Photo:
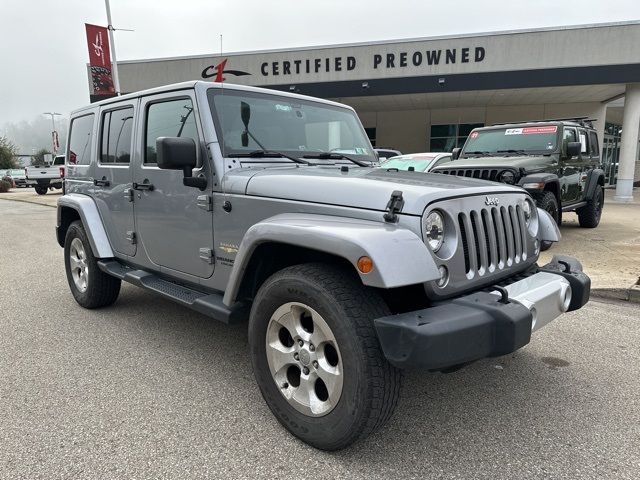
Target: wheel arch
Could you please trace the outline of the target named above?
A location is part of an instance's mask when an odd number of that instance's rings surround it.
[[[58,200],[57,221],[56,232],[58,244],[63,247],[67,231],[72,222],[78,220],[82,222],[90,244],[93,253],[96,258],[110,258],[114,256],[113,252],[95,202],[89,196],[78,194],[68,194],[63,196]]]
[[[531,174],[522,177],[518,183],[521,187],[527,184],[538,184],[538,188],[526,188],[527,191],[532,194],[549,191],[553,193],[557,201],[559,210],[562,210],[561,194],[559,178],[556,174],[548,173],[537,173]]]
[[[601,169],[592,169],[589,173],[585,190],[585,196],[584,200],[588,201],[592,199],[595,194],[596,190],[598,186],[604,187],[605,181],[605,172]]]
[[[311,214],[282,214],[267,219],[252,226],[246,233],[240,245],[224,296],[224,304],[231,305],[238,299],[240,291],[245,295],[256,290],[262,282],[281,265],[285,266],[312,261],[326,261],[348,266],[357,273],[364,285],[386,289],[422,283],[440,278],[438,269],[426,246],[416,234],[405,228],[369,221]],[[368,256],[373,260],[374,270],[365,275],[356,269],[357,261],[362,256]]]

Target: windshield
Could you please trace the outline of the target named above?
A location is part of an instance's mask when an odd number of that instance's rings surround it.
[[[407,171],[409,167],[413,167],[417,171],[424,171],[428,168],[434,157],[421,157],[417,158],[409,156],[397,156],[380,163],[380,167],[389,169],[390,168]]]
[[[322,152],[333,152],[347,155],[358,160],[375,161],[375,157],[369,141],[355,113],[348,109],[311,101],[295,99],[282,96],[233,90],[210,89],[208,93],[210,104],[222,150],[226,156],[248,154],[257,150],[282,151],[296,157]],[[242,102],[249,106],[248,135],[243,135],[245,129],[241,115]]]
[[[516,153],[520,152],[531,153],[550,153],[555,151],[557,143],[557,133],[558,127],[555,125],[547,125],[545,126],[534,126],[519,128],[504,128],[480,130],[475,130],[471,132],[464,147],[462,154],[487,153]]]

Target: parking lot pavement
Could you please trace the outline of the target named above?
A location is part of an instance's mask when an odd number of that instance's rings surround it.
[[[571,313],[539,332],[530,345],[510,356],[483,361],[449,375],[408,372],[397,412],[384,429],[350,449],[335,453],[319,452],[298,441],[281,428],[264,403],[253,380],[247,349],[246,325],[227,326],[125,284],[118,302],[108,309],[85,311],[74,302],[65,282],[62,251],[54,240],[55,209],[23,203],[0,202],[0,447],[0,479],[73,478],[301,478],[461,478],[480,479],[547,478],[640,479],[640,310],[637,305],[593,302],[579,312]]]
[[[613,201],[615,190],[608,188],[605,192],[605,204],[600,224],[596,229],[580,228],[576,214],[572,212],[563,212],[563,220],[561,228],[562,240],[541,255],[541,262],[548,262],[555,253],[571,254],[582,261],[585,271],[589,271],[593,287],[599,290],[598,295],[610,295],[627,299],[629,287],[640,280],[640,189],[635,189],[635,201],[631,203],[617,203]]]

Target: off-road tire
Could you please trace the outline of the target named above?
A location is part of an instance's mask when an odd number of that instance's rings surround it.
[[[561,211],[559,207],[557,199],[554,193],[549,191],[545,191],[543,192],[535,193],[533,196],[537,206],[551,215],[551,216],[558,226],[561,224]],[[541,241],[541,251],[547,250],[552,246],[553,242],[547,241]]]
[[[363,286],[355,272],[336,266],[309,263],[288,267],[270,276],[260,288],[254,300],[249,321],[249,342],[251,359],[255,377],[265,401],[279,422],[294,435],[314,447],[325,450],[339,450],[367,436],[382,426],[391,416],[397,404],[401,385],[402,372],[388,363],[383,354],[374,327],[373,320],[390,314],[388,307],[377,293]],[[343,384],[341,396],[335,407],[323,416],[315,417],[301,413],[290,404],[279,390],[269,368],[266,351],[267,328],[273,313],[281,306],[289,302],[300,302],[314,309],[322,316],[333,332],[341,354],[343,365]]]
[[[99,308],[113,304],[118,297],[121,285],[121,280],[105,273],[99,269],[96,258],[94,256],[87,236],[81,221],[78,220],[71,223],[66,233],[64,251],[64,257],[66,274],[70,289],[77,303],[83,307],[89,309]],[[87,278],[87,287],[84,292],[80,291],[76,285],[72,276],[70,262],[70,253],[71,243],[77,237],[82,243],[86,257],[86,261],[88,269]]]
[[[576,210],[578,217],[580,227],[585,228],[594,228],[598,226],[600,221],[604,204],[604,191],[602,186],[598,185],[592,198],[588,200],[586,205]]]
[[[34,188],[36,193],[39,195],[45,195],[47,192],[49,187],[37,185]]]

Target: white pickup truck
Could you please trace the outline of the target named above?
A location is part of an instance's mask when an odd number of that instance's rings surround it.
[[[30,166],[25,168],[25,170],[27,181],[33,184],[37,194],[41,195],[45,195],[50,188],[62,189],[63,183],[63,173],[65,162],[65,155],[57,155],[52,164],[43,166]]]

